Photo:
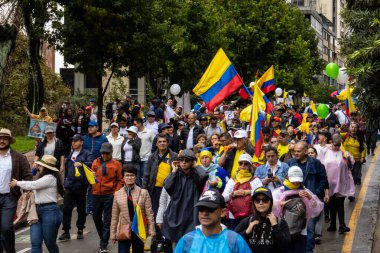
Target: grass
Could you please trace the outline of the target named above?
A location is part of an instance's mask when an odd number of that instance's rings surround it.
[[[16,150],[16,151],[24,153],[29,151],[34,150],[35,144],[35,140],[36,139],[25,136],[17,136],[15,137],[16,141],[15,143],[11,145],[12,149]]]

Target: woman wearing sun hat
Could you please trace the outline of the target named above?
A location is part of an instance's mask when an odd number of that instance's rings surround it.
[[[13,178],[9,186],[14,187],[18,186],[25,190],[33,190],[35,197],[35,201],[38,218],[38,223],[32,224],[30,228],[30,235],[32,247],[32,253],[42,252],[42,242],[44,241],[47,248],[50,253],[55,253],[60,252],[56,242],[57,238],[58,230],[62,221],[62,214],[57,203],[58,192],[63,197],[64,190],[62,182],[59,175],[59,171],[56,167],[57,160],[54,156],[48,155],[44,155],[40,161],[35,162],[37,167],[38,175],[37,173],[38,179],[35,181],[18,181]]]

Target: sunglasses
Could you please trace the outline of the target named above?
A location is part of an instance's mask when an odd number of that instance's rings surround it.
[[[258,198],[254,199],[254,201],[257,205],[258,204],[262,202],[265,204],[269,203],[270,200],[266,198],[262,199],[263,198]]]
[[[334,147],[340,147],[342,145],[340,144],[333,144]]]
[[[238,164],[241,165],[248,166],[251,164],[248,162],[239,162]]]
[[[198,210],[200,211],[198,212],[205,212],[212,213],[216,211],[216,209],[215,208],[211,208],[202,206],[200,206]]]
[[[180,158],[179,161],[182,162],[189,163],[193,160],[186,158]]]

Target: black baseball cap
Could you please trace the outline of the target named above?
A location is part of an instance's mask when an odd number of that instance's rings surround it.
[[[214,209],[220,208],[224,208],[225,206],[225,201],[223,196],[219,192],[219,191],[213,189],[209,189],[203,193],[195,207],[206,207]]]
[[[255,199],[257,195],[262,194],[264,195],[271,200],[273,200],[273,198],[271,190],[269,188],[265,187],[261,186],[263,187],[259,187],[256,189],[255,190],[252,196],[252,199]]]
[[[72,141],[76,141],[80,140],[83,141],[83,136],[79,134],[75,134],[72,138]]]

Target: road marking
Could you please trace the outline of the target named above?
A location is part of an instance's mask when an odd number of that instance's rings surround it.
[[[341,253],[348,253],[352,252],[353,241],[354,241],[356,229],[359,219],[364,202],[369,184],[372,177],[372,175],[376,167],[376,161],[378,156],[380,152],[380,145],[376,148],[375,155],[372,159],[365,177],[363,181],[361,189],[359,194],[349,222],[349,226],[351,230],[350,232],[346,233]]]
[[[24,249],[16,252],[19,253],[24,253],[32,249],[30,248],[26,248]]]
[[[31,228],[29,226],[16,232],[15,235],[18,235],[27,231]]]

